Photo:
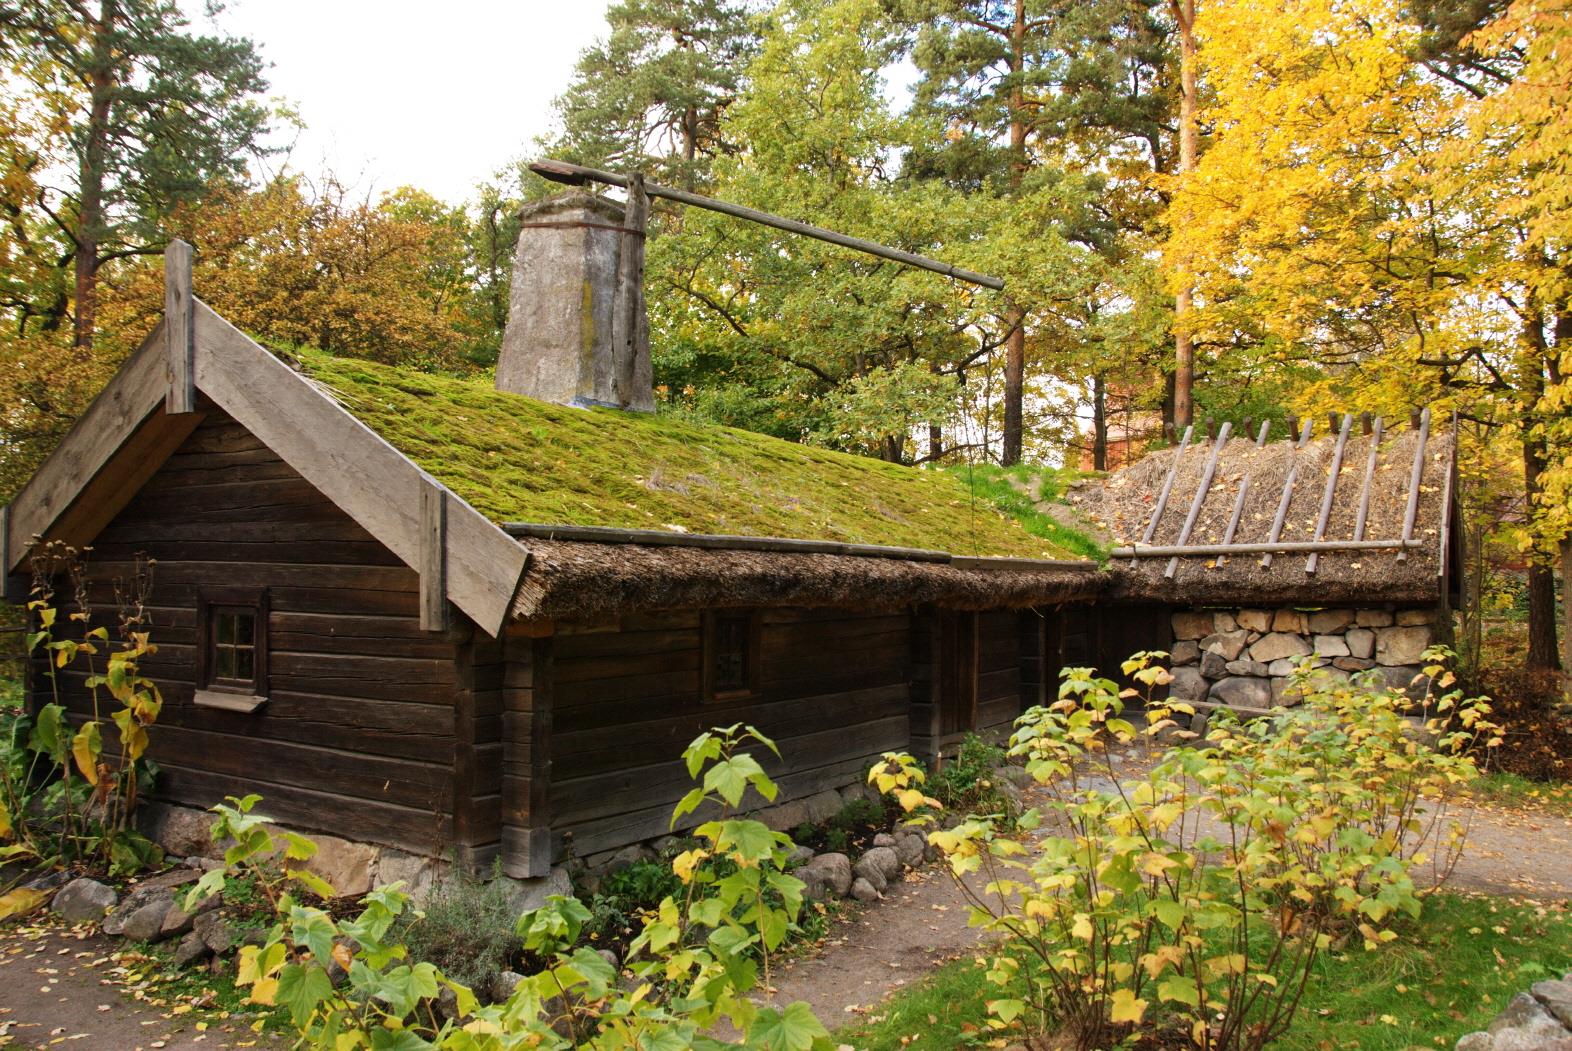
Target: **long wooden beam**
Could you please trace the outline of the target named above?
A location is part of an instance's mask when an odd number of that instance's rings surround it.
[[[1006,287],[1002,279],[959,268],[947,263],[866,240],[746,207],[645,181],[642,188],[648,196],[662,198],[747,220],[777,229],[809,237],[940,274],[955,279],[997,290]],[[554,160],[530,163],[530,170],[550,180],[569,185],[579,185],[591,181],[624,188],[629,185],[630,176]]]
[[[1183,455],[1191,439],[1194,430],[1193,425],[1187,425],[1180,442],[1177,447],[1158,499],[1141,542],[1149,543],[1154,536],[1172,490]]]
[[[1379,417],[1374,420],[1373,435],[1369,428],[1369,414],[1365,414],[1366,434],[1371,436],[1365,471],[1362,480],[1360,497],[1353,536],[1353,540],[1363,540],[1366,527],[1374,474],[1378,463],[1380,448],[1384,430],[1384,419]]]
[[[1191,505],[1176,542],[1178,546],[1184,546],[1188,541],[1212,483],[1220,454],[1228,441],[1231,431],[1231,422],[1224,422],[1218,434]],[[1175,555],[1166,566],[1164,577],[1170,579],[1175,575],[1179,559]]]
[[[1298,453],[1302,451],[1308,442],[1312,429],[1312,422],[1308,418],[1303,424],[1295,450],[1295,458],[1286,476],[1278,508],[1269,535],[1269,541],[1274,543],[1279,540],[1293,494],[1299,465]],[[1273,559],[1273,552],[1269,549],[1262,557],[1260,564],[1263,568],[1269,567]]]
[[[1355,541],[1347,540],[1252,542],[1239,544],[1214,544],[1181,546],[1167,545],[1133,545],[1112,549],[1109,557],[1124,558],[1135,558],[1263,553],[1294,553],[1405,549],[1424,547],[1424,541],[1391,539]]]
[[[1247,471],[1241,482],[1230,519],[1223,540],[1224,545],[1231,544],[1241,520],[1247,494],[1253,475]],[[1255,442],[1255,449],[1259,450],[1264,447],[1270,431],[1270,421],[1263,421]]]
[[[1345,413],[1342,418],[1334,453],[1318,516],[1315,534],[1312,540],[1319,542],[1323,540],[1334,502],[1346,446],[1354,421],[1353,415]],[[1308,575],[1314,575],[1318,566],[1320,552],[1312,552],[1307,559],[1305,571]]]
[[[168,378],[165,411],[169,416],[195,412],[196,396],[193,361],[194,347],[194,297],[192,283],[192,250],[188,242],[173,238],[165,248],[165,335]]]
[[[1402,539],[1411,540],[1417,517],[1418,505],[1424,466],[1424,457],[1428,441],[1431,422],[1431,410],[1427,406],[1420,415],[1418,431],[1408,490]],[[1406,560],[1406,551],[1399,552],[1398,560]]]

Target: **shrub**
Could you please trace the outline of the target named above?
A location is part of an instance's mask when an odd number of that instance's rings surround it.
[[[979,810],[993,811],[1003,809],[1004,801],[993,781],[994,771],[1007,761],[1007,751],[973,733],[967,733],[954,758],[939,763],[928,781],[928,788],[946,808],[964,813]]]
[[[1010,822],[973,818],[928,837],[947,854],[954,875],[984,874],[984,890],[958,880],[982,925],[1008,937],[988,976],[1002,988],[989,1010],[1006,1022],[1034,1009],[1064,1028],[1080,1049],[1114,1047],[1137,1025],[1179,1027],[1202,1049],[1259,1049],[1286,1031],[1318,954],[1336,938],[1359,937],[1369,949],[1393,939],[1392,917],[1417,913],[1421,904],[1409,871],[1427,846],[1437,849],[1443,875],[1462,834],[1438,817],[1441,801],[1475,772],[1466,750],[1493,735],[1486,703],[1431,693],[1418,705],[1365,679],[1347,684],[1302,675],[1303,704],[1245,726],[1219,717],[1203,747],[1176,747],[1145,776],[1119,784],[1111,750],[1136,738],[1136,726],[1122,718],[1124,692],[1087,669],[1066,669],[1056,705],[1032,709],[1019,720],[1010,751],[1045,790],[1054,821],[1039,839],[1045,817],[1035,809]],[[938,802],[920,791],[920,773],[909,756],[891,755],[871,775],[882,790],[895,791],[903,808],[929,819]],[[1152,654],[1138,654],[1123,670],[1150,689],[1171,680]],[[1169,715],[1185,707],[1150,704],[1147,735],[1175,730]],[[1408,716],[1425,713],[1432,744],[1420,741]],[[1438,688],[1451,684],[1442,666],[1425,669]]]
[[[522,946],[513,928],[518,915],[514,895],[508,882],[495,878],[483,880],[455,865],[448,875],[436,884],[419,912],[405,912],[393,928],[394,939],[403,942],[412,958],[434,963],[447,978],[471,987],[488,987],[493,978],[509,967]]]

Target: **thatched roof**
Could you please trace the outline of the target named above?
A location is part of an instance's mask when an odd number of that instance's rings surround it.
[[[1191,553],[1179,557],[1173,577],[1165,576],[1169,557],[1117,557],[1118,546],[1141,545],[1177,451],[1159,450],[1071,497],[1071,502],[1112,534],[1116,546],[1109,597],[1194,604],[1239,603],[1427,603],[1441,596],[1442,546],[1451,512],[1448,481],[1454,458],[1454,435],[1437,426],[1424,445],[1413,539],[1422,543],[1400,560],[1396,549],[1322,552],[1314,574],[1307,572],[1307,552],[1276,553],[1266,567],[1260,554]],[[1298,465],[1287,513],[1278,541],[1301,543],[1317,541],[1317,525],[1338,440],[1331,434],[1296,449],[1293,441],[1271,442],[1260,448],[1244,437],[1226,443],[1186,546],[1223,544],[1242,485],[1246,496],[1232,544],[1259,544],[1273,541],[1271,532],[1290,471]],[[1370,485],[1364,540],[1401,540],[1419,431],[1405,429],[1387,433],[1380,445]],[[1372,439],[1356,432],[1347,442],[1322,540],[1353,540]],[[1168,500],[1148,545],[1176,547],[1214,445],[1204,440],[1183,452]]]
[[[514,615],[525,619],[587,617],[642,611],[753,606],[812,606],[890,611],[924,604],[959,609],[1024,608],[1091,599],[1108,583],[1095,563],[962,558],[937,552],[905,551],[841,553],[784,547],[772,550],[767,542],[750,546],[616,543],[520,536],[531,557],[514,604]]]

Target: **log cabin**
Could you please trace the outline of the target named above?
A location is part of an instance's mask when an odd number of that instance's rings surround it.
[[[192,294],[187,249],[176,242],[166,259],[166,315],[5,511],[0,533],[10,594],[25,592],[31,558],[47,540],[88,548],[88,600],[107,610],[141,557],[156,560],[148,602],[157,653],[143,665],[167,697],[151,746],[162,803],[202,809],[230,794],[261,793],[268,814],[298,829],[537,879],[568,858],[595,863],[668,831],[670,809],[689,787],[678,754],[704,728],[746,721],[776,739],[781,756],[759,756],[780,786],[779,826],[797,803],[854,784],[885,750],[940,756],[970,732],[1002,734],[1025,708],[1046,700],[1061,666],[1091,664],[1110,672],[1133,650],[1173,649],[1183,699],[1245,708],[1281,700],[1281,668],[1250,656],[1293,635],[1335,659],[1408,670],[1414,655],[1410,634],[1357,658],[1363,632],[1411,628],[1448,593],[1453,447],[1448,438],[1356,439],[1286,442],[1189,443],[1138,461],[1074,498],[1118,547],[1106,567],[1068,553],[972,494],[957,478],[654,413],[641,291],[624,278],[622,209],[602,197],[570,192],[525,209],[504,342],[494,377],[453,378],[254,342]],[[1336,642],[1317,641],[1309,611],[1334,602],[1350,608],[1320,625]],[[87,704],[79,677],[65,691],[79,711]]]

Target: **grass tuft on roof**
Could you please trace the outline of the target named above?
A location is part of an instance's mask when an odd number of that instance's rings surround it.
[[[1081,557],[1087,549],[1060,536],[1037,535],[986,499],[975,499],[963,481],[949,472],[909,468],[726,427],[698,425],[658,415],[565,407],[495,390],[488,376],[464,378],[419,373],[302,348],[290,352],[304,372],[360,420],[493,521],[583,525],[826,540],[943,550],[954,554],[1052,558]]]

